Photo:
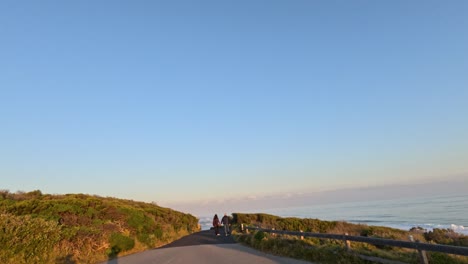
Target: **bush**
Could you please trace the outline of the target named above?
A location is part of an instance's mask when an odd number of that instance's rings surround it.
[[[57,223],[39,218],[33,218],[30,216],[17,216],[5,213],[0,215],[0,263],[47,263],[52,261],[52,255],[54,247],[60,239],[60,228]]]
[[[427,252],[429,263],[438,264],[464,264],[468,263],[467,259],[463,259],[458,256],[450,256],[446,254],[437,252]]]
[[[316,219],[283,218],[276,216],[264,214],[250,214],[234,213],[233,224],[244,224],[269,229],[283,230],[327,233],[357,235],[369,237],[397,240],[407,240],[409,235],[420,241],[432,241],[441,244],[448,244],[462,246],[468,246],[468,237],[448,229],[437,229],[423,234],[421,228],[414,228],[410,231],[380,226],[371,226],[333,221],[323,221]],[[369,263],[347,253],[341,240],[309,238],[298,241],[296,237],[284,235],[270,236],[265,240],[265,232],[253,232],[249,235],[242,235],[238,236],[239,241],[258,249],[276,254],[314,261],[329,263]],[[355,253],[387,259],[412,263],[417,261],[414,251],[390,246],[374,245],[366,243],[352,242],[352,249]],[[468,263],[467,257],[436,253],[430,253],[431,263],[437,264],[456,263]]]
[[[369,263],[353,255],[348,253],[345,248],[336,245],[312,246],[309,242],[304,240],[290,239],[282,237],[277,237],[271,236],[264,240],[266,233],[259,231],[249,235],[240,235],[236,236],[237,240],[259,250],[277,255],[283,256],[315,262],[326,263],[334,263],[332,264],[340,263],[344,264],[351,263],[359,264],[360,263]]]
[[[198,230],[198,219],[193,216],[148,203],[112,198],[106,198],[81,194],[53,195],[43,194],[39,191],[10,193],[6,190],[0,190],[0,263],[54,263],[58,262],[95,263],[102,261],[125,251],[131,250],[135,252],[172,242],[182,236]]]
[[[257,231],[254,236],[255,240],[259,241],[263,240],[266,236],[265,232],[261,231]]]
[[[435,228],[431,231],[423,233],[425,238],[428,241],[433,241],[440,244],[446,244],[463,246],[467,241],[468,237],[457,233],[451,229],[441,229]]]
[[[111,257],[116,257],[120,252],[127,251],[131,249],[135,246],[135,242],[134,239],[124,235],[120,233],[113,233],[111,236],[109,241],[111,248],[110,252],[107,254]]]

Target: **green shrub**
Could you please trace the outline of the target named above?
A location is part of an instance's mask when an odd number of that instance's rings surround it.
[[[155,236],[157,239],[161,239],[163,236],[163,231],[161,227],[159,226],[157,226],[154,232]]]
[[[0,190],[0,244],[0,263],[96,263],[130,249],[134,251],[140,251],[174,241],[184,235],[198,231],[198,219],[191,215],[179,212],[153,204],[128,200],[79,194],[53,195],[43,194],[39,191],[11,193],[6,190]]]
[[[154,243],[154,235],[153,235],[146,233],[141,233],[137,234],[137,240],[144,244],[150,248],[153,247]]]
[[[38,218],[33,218],[30,216],[17,216],[4,213],[0,215],[0,263],[47,263],[51,261],[54,247],[58,242],[60,238],[60,228],[57,223]]]
[[[266,236],[265,232],[261,231],[257,231],[254,236],[255,240],[259,241],[263,240]]]
[[[285,256],[297,259],[301,259],[314,262],[327,263],[340,263],[344,264],[353,263],[359,264],[360,263],[369,263],[348,252],[343,247],[335,245],[313,246],[306,241],[301,240],[270,236],[265,240],[265,232],[259,231],[249,235],[236,235],[235,237],[237,241],[248,245],[259,250],[277,255]]]
[[[386,227],[365,225],[334,221],[323,221],[316,219],[282,218],[277,216],[262,214],[251,214],[233,213],[233,224],[244,224],[269,229],[297,231],[342,234],[356,235],[379,238],[398,240],[408,240],[409,235],[423,242],[432,241],[441,244],[448,244],[462,246],[468,246],[468,236],[463,235],[447,229],[438,229],[422,234],[421,230],[416,228],[408,231]],[[249,245],[260,250],[276,254],[313,261],[328,263],[365,263],[367,262],[347,252],[341,240],[309,238],[298,241],[297,237],[284,235],[268,236],[263,232],[253,232],[249,235],[241,235],[237,236],[238,241]],[[411,263],[417,263],[417,255],[414,251],[397,247],[376,245],[366,243],[352,242],[352,249],[355,253]],[[461,263],[468,264],[468,258],[463,256],[457,256],[439,253],[427,252],[431,263],[439,264],[446,263]]]
[[[134,239],[124,235],[120,233],[113,233],[110,238],[109,241],[111,249],[110,253],[109,251],[109,256],[113,257],[117,255],[121,252],[130,250],[131,249],[135,246],[135,242]]]
[[[427,254],[429,262],[429,263],[434,264],[459,264],[463,263],[464,264],[468,263],[468,260],[462,258],[457,256],[451,256],[443,253],[435,252],[428,252]]]
[[[433,241],[437,243],[446,244],[451,244],[455,241],[454,240],[453,238],[457,238],[458,237],[456,233],[453,230],[449,229],[443,229],[435,228],[431,231],[423,233],[425,238],[428,241]]]

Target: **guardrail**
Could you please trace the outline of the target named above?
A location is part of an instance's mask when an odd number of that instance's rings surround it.
[[[288,231],[283,230],[265,229],[256,227],[244,226],[242,223],[241,228],[243,230],[256,230],[274,234],[298,236],[303,237],[310,237],[326,239],[330,239],[343,240],[345,245],[348,250],[351,250],[351,246],[350,241],[367,243],[375,245],[399,247],[418,250],[420,258],[421,264],[429,264],[425,251],[438,252],[457,255],[468,256],[468,247],[453,246],[436,244],[422,243],[418,241],[415,242],[411,241],[396,240],[357,236],[351,236],[347,234],[339,235],[341,234],[330,234],[306,232]]]

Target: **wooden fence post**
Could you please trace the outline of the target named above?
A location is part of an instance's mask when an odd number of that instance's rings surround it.
[[[418,250],[420,261],[421,264],[429,264],[427,257],[426,252],[427,251],[423,250],[418,249]],[[420,243],[420,241],[418,240],[416,240],[416,243]]]
[[[343,238],[344,240],[347,251],[351,251],[351,245],[350,241],[346,239],[346,236],[348,236],[348,233],[345,233]]]

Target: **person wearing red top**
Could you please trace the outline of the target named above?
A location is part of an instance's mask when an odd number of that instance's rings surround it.
[[[217,214],[215,214],[213,220],[213,226],[215,230],[215,234],[218,236],[220,235],[219,232],[219,228],[220,222],[218,217]]]

